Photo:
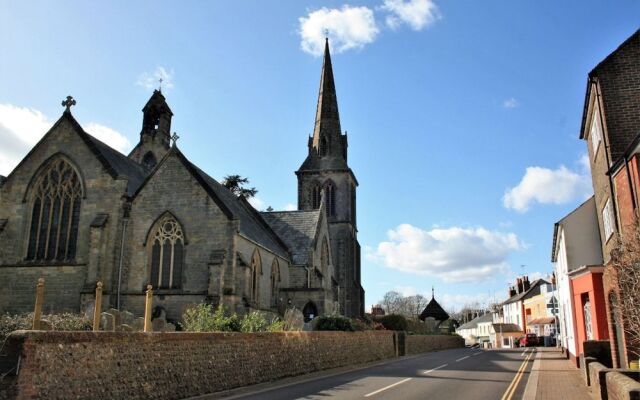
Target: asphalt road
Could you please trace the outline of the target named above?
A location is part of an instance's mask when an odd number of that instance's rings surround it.
[[[331,397],[338,399],[426,399],[431,400],[474,399],[518,399],[522,397],[534,356],[534,349],[520,350],[486,350],[466,348],[429,353],[416,357],[403,358],[393,362],[364,369],[293,384],[284,387],[231,397],[235,399],[283,400],[288,399],[324,399]]]

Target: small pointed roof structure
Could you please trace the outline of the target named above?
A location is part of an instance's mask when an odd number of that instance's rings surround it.
[[[326,39],[325,44],[324,57],[317,106],[313,136],[313,144],[315,148],[319,145],[321,133],[340,136],[341,132],[336,90],[335,85],[328,39]]]
[[[328,39],[326,39],[317,104],[313,134],[309,139],[309,155],[300,167],[300,171],[339,170],[349,171],[346,158],[348,143],[346,134],[342,134],[338,108],[337,94],[335,84],[331,58]]]
[[[427,318],[431,317],[440,322],[448,320],[450,318],[448,314],[439,304],[435,299],[434,293],[434,289],[432,286],[432,298],[420,315],[419,319],[423,321]]]

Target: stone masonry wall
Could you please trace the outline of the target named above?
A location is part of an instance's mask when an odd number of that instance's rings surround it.
[[[180,333],[46,332],[19,331],[10,335],[7,347],[20,353],[20,368],[18,376],[0,383],[0,396],[13,392],[10,398],[25,399],[111,399],[116,398],[139,399],[184,398],[326,369],[395,357],[393,331],[349,332],[292,332],[244,334],[240,333]]]
[[[405,345],[406,351],[406,355],[418,354],[431,351],[465,347],[464,346],[464,340],[462,337],[455,335],[407,335]]]

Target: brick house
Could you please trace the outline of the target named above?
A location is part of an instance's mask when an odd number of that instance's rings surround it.
[[[637,211],[638,163],[637,158],[640,129],[640,29],[626,40],[613,52],[597,65],[588,75],[580,138],[587,142],[604,265],[603,281],[609,333],[611,339],[613,364],[621,367],[628,363],[628,354],[621,325],[625,316],[615,315],[611,306],[617,297],[617,287],[615,274],[610,265],[611,253],[619,244],[620,236],[631,226],[636,225]]]

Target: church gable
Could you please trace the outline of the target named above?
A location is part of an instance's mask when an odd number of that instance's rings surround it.
[[[89,233],[89,225],[98,213],[109,214],[117,219],[123,194],[127,188],[127,180],[119,178],[118,174],[104,157],[96,154],[98,150],[91,147],[94,139],[85,133],[69,112],[65,113],[10,174],[0,190],[0,219],[6,219],[5,229],[0,234],[0,259],[3,264],[23,263],[37,260],[87,262],[89,242],[86,238]],[[58,227],[71,236],[76,234],[66,230],[72,224],[63,217],[72,214],[77,217],[77,248],[70,250],[66,244],[57,239],[61,236],[57,232],[52,236],[50,230]],[[28,251],[28,246],[38,247],[38,239],[32,241],[28,236],[48,238],[55,236],[55,240],[44,240],[44,245],[52,248]],[[49,206],[45,201],[54,201]]]

